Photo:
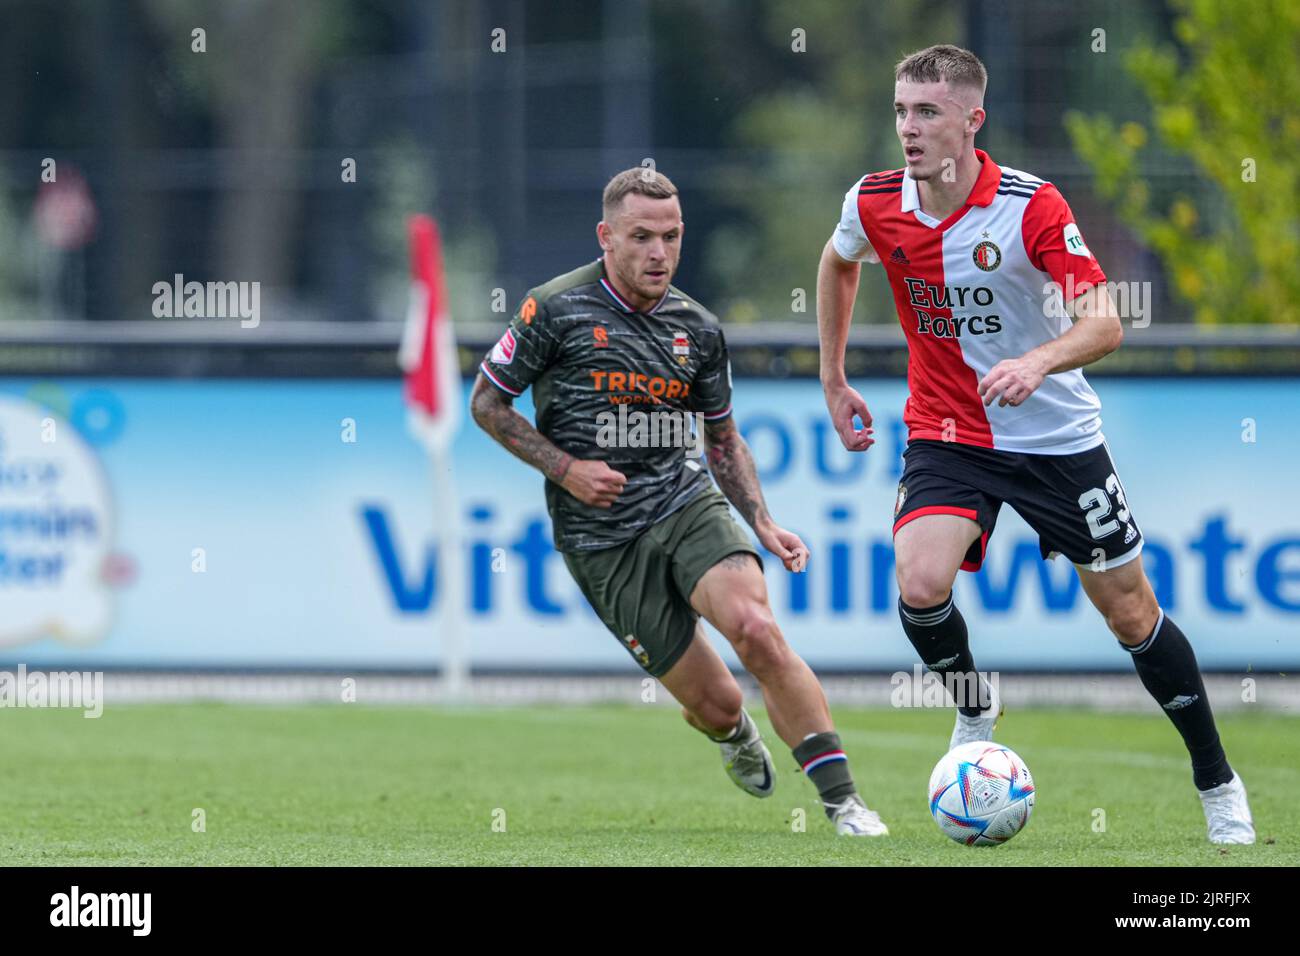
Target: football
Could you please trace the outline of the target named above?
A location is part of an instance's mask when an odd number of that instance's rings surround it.
[[[977,741],[954,748],[940,759],[931,774],[928,793],[930,812],[942,832],[955,841],[968,846],[989,846],[1004,843],[1022,830],[1028,821],[1034,805],[1035,791],[1032,777],[1023,760],[1013,751],[1003,745],[988,741]]]

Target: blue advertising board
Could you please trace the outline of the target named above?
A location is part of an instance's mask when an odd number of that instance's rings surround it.
[[[450,599],[462,607],[472,664],[493,667],[635,669],[627,653],[591,613],[552,547],[540,477],[466,421],[450,455],[459,501],[434,500],[430,461],[408,434],[397,381],[9,379],[0,384],[0,659],[46,665],[292,667],[436,667],[440,661],[439,610]],[[1162,605],[1189,636],[1206,669],[1288,669],[1300,664],[1300,448],[1292,427],[1300,417],[1300,383],[1292,379],[1161,379],[1099,380],[1105,434],[1146,543],[1143,557]],[[864,455],[845,453],[828,422],[817,382],[736,379],[736,421],[753,449],[772,514],[813,549],[807,573],[792,576],[773,558],[766,563],[771,601],[789,642],[815,666],[854,669],[909,669],[915,658],[896,618],[890,527],[903,446],[904,383],[872,380],[859,385],[874,414],[878,443]],[[1036,536],[1005,506],[981,572],[959,574],[957,593],[981,668],[1128,670],[1129,662],[1083,595],[1071,564],[1040,560]],[[462,594],[447,595],[437,558],[440,524],[453,507],[462,515]]]

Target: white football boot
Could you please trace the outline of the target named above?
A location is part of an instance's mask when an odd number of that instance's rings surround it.
[[[976,717],[967,717],[958,710],[955,725],[950,741],[949,751],[963,744],[981,741],[991,741],[998,722],[1005,710],[995,687],[981,676],[982,685],[988,689],[991,706]]]
[[[761,798],[771,796],[774,791],[775,781],[774,765],[770,754],[751,718],[752,734],[735,742],[719,742],[725,770],[734,783],[748,794]]]
[[[832,809],[831,819],[838,835],[871,837],[888,835],[889,831],[876,811],[870,810],[858,794],[853,794],[838,805],[830,804],[825,805],[828,809]]]
[[[1207,823],[1209,842],[1217,844],[1254,844],[1256,838],[1244,784],[1235,772],[1231,781],[1206,791],[1198,791],[1203,807]]]

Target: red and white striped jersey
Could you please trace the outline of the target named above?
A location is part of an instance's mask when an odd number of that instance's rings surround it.
[[[1106,278],[1081,236],[1068,205],[1056,187],[1024,172],[997,166],[983,150],[975,151],[983,166],[965,205],[941,222],[921,211],[917,184],[903,169],[866,175],[848,191],[832,244],[842,259],[883,262],[909,346],[909,396],[904,415],[911,439],[937,439],[1014,452],[1071,455],[1102,443],[1099,399],[1078,369],[1047,376],[1041,386],[1019,406],[985,406],[976,389],[980,379],[1002,359],[1015,358],[1066,332],[1073,324],[1064,311],[1063,289],[1072,297]]]

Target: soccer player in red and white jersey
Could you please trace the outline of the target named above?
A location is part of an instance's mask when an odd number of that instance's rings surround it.
[[[1118,348],[1123,331],[1099,265],[1089,250],[1062,194],[1048,181],[998,164],[973,142],[985,119],[986,69],[973,53],[943,44],[911,54],[896,66],[895,119],[906,167],[862,177],[845,195],[840,223],[821,254],[817,306],[821,345],[821,378],[830,415],[846,449],[861,453],[873,444],[869,407],[846,380],[843,357],[863,260],[884,265],[909,348],[908,444],[894,512],[894,540],[902,625],[925,665],[960,687],[975,671],[965,623],[952,598],[957,571],[979,569],[1001,505],[1007,503],[1038,533],[1044,559],[1063,553],[1076,567],[1084,590],[1133,661],[1143,685],[1166,712],[1186,744],[1212,843],[1254,843],[1255,835],[1244,787],[1226,760],[1193,650],[1178,626],[1160,609],[1139,558],[1143,540],[1101,431],[1100,402],[1080,369]],[[976,700],[961,700],[950,746],[990,738],[1002,711],[993,688],[978,679]]]

